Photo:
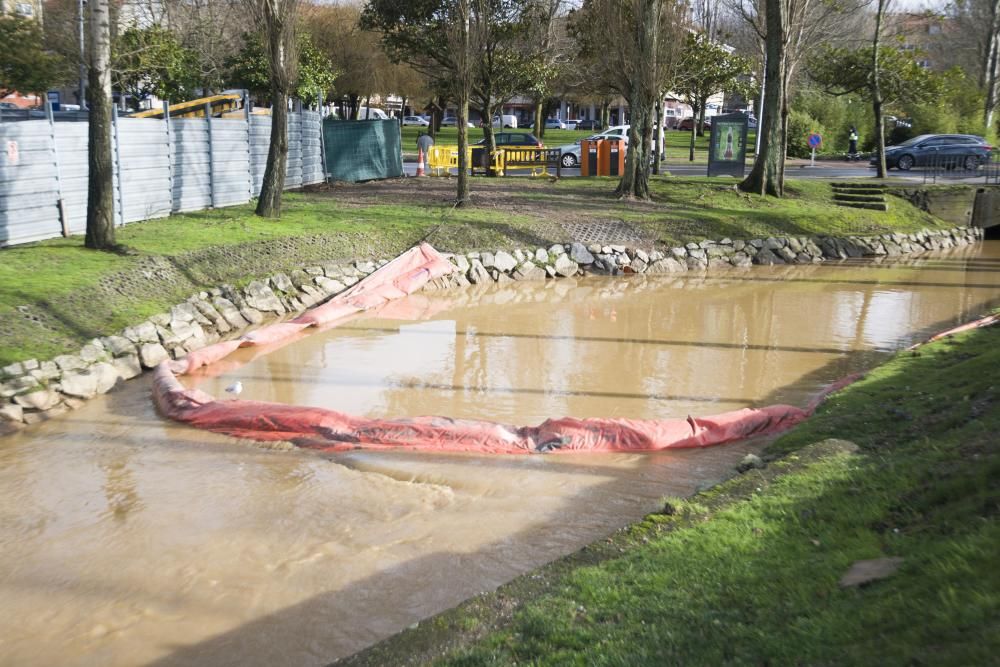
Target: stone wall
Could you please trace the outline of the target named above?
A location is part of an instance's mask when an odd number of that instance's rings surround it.
[[[971,224],[978,186],[966,185],[947,185],[949,186],[894,187],[889,191],[895,195],[907,200],[918,208],[929,213],[948,224],[966,226]]]
[[[0,368],[0,434],[64,413],[171,358],[176,359],[221,339],[238,337],[249,328],[305,310],[351,286],[388,260],[345,263],[329,262],[271,276],[239,290],[227,285],[201,292],[163,312],[118,333],[90,341],[77,353],[43,361],[30,359]],[[965,245],[981,240],[983,229],[961,227],[948,230],[863,237],[785,237],[764,239],[704,241],[664,250],[646,250],[618,245],[559,244],[544,248],[446,255],[458,270],[429,284],[425,289],[441,289],[487,283],[553,279],[584,274],[657,274],[730,270],[758,264],[811,264],[833,259],[892,257]]]

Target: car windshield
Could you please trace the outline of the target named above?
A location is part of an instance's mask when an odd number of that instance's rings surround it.
[[[934,135],[919,135],[894,146],[905,147],[913,146],[920,143],[925,140],[933,136]]]

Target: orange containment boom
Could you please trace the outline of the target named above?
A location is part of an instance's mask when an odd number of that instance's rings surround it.
[[[162,362],[155,371],[153,393],[158,409],[168,417],[205,430],[262,441],[291,440],[300,446],[330,451],[364,448],[511,454],[555,452],[638,452],[717,445],[785,430],[807,419],[822,399],[822,395],[804,409],[788,405],[741,409],[712,416],[682,419],[644,420],[616,418],[552,418],[537,426],[511,426],[487,421],[426,417],[375,420],[324,409],[245,400],[218,400],[203,391],[185,388],[176,377],[218,362],[240,347],[269,346],[294,341],[306,328],[332,325],[356,313],[384,306],[419,289],[428,281],[453,271],[452,265],[426,243],[399,256],[342,294],[290,321],[261,328],[232,341],[221,342],[191,353],[186,359]],[[854,375],[826,389],[824,395],[856,380]]]

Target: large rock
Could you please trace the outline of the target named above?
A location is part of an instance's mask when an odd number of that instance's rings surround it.
[[[245,299],[248,306],[256,310],[266,312],[273,312],[277,314],[284,314],[286,311],[284,306],[280,300],[268,286],[262,282],[258,281],[253,281],[247,286]]]
[[[102,341],[106,350],[108,350],[113,357],[117,357],[129,355],[135,353],[135,347],[131,341],[124,337],[120,336],[110,336],[103,339]]]
[[[504,251],[498,251],[494,258],[494,267],[501,272],[508,272],[512,270],[517,266],[517,262],[512,255]]]
[[[535,264],[529,261],[525,261],[518,267],[514,274],[514,277],[519,280],[544,280],[546,277],[546,272]]]
[[[60,403],[61,399],[58,393],[49,389],[41,389],[32,392],[15,396],[14,400],[16,404],[24,408],[40,411],[50,410]]]
[[[554,269],[556,273],[564,277],[570,277],[575,275],[579,270],[578,264],[571,259],[564,253],[559,255],[554,264]]]
[[[292,280],[282,272],[270,277],[269,282],[274,289],[287,294],[295,294],[296,290]]]
[[[534,254],[534,261],[539,264],[547,264],[549,261],[549,256],[547,251],[543,248],[538,248]]]
[[[116,371],[120,377],[126,380],[134,378],[142,373],[142,365],[139,357],[136,353],[131,355],[115,358],[112,363]]]
[[[98,363],[89,369],[91,374],[96,377],[96,389],[98,394],[103,394],[109,391],[120,381],[121,377],[116,367],[110,363]]]
[[[453,262],[459,271],[464,274],[470,269],[470,264],[469,260],[466,256],[462,255],[458,255],[453,258]]]
[[[87,364],[78,356],[74,355],[58,355],[53,360],[62,371],[67,371],[85,368]],[[154,338],[155,336],[155,328],[154,330]]]
[[[5,421],[18,423],[23,421],[23,409],[20,405],[7,403],[7,404],[0,405],[0,422]]]
[[[346,289],[346,285],[338,280],[333,279],[320,276],[315,278],[314,281],[318,287],[322,289],[328,294],[336,294]]]
[[[241,314],[239,310],[232,301],[220,296],[213,298],[212,304],[230,326],[236,329],[241,329],[246,327],[249,323]],[[151,343],[156,341],[147,341]]]
[[[470,263],[470,267],[467,273],[467,277],[470,282],[474,284],[483,284],[493,282],[487,270],[479,259],[473,259]]]
[[[495,259],[495,255],[490,252],[483,252],[480,259],[484,267],[488,269],[494,268]]]
[[[592,264],[595,259],[592,253],[581,243],[572,243],[570,247],[569,258],[574,262],[578,264]]]
[[[63,374],[60,384],[62,393],[71,396],[84,399],[90,399],[97,395],[98,391],[98,373],[85,370],[83,371],[71,371]],[[95,364],[95,368],[106,364]]]
[[[687,269],[686,265],[678,261],[672,257],[667,257],[652,262],[647,269],[646,273],[658,274],[667,273],[676,273],[685,272]]]
[[[167,360],[169,356],[166,349],[158,343],[146,343],[141,346],[139,355],[142,366],[146,368],[153,368],[163,361]]]
[[[785,264],[785,261],[770,250],[762,247],[754,257],[754,262],[758,264],[764,265]]]

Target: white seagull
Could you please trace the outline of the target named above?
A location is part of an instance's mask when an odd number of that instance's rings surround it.
[[[225,388],[225,391],[237,397],[243,390],[243,385],[241,381],[237,381]]]

